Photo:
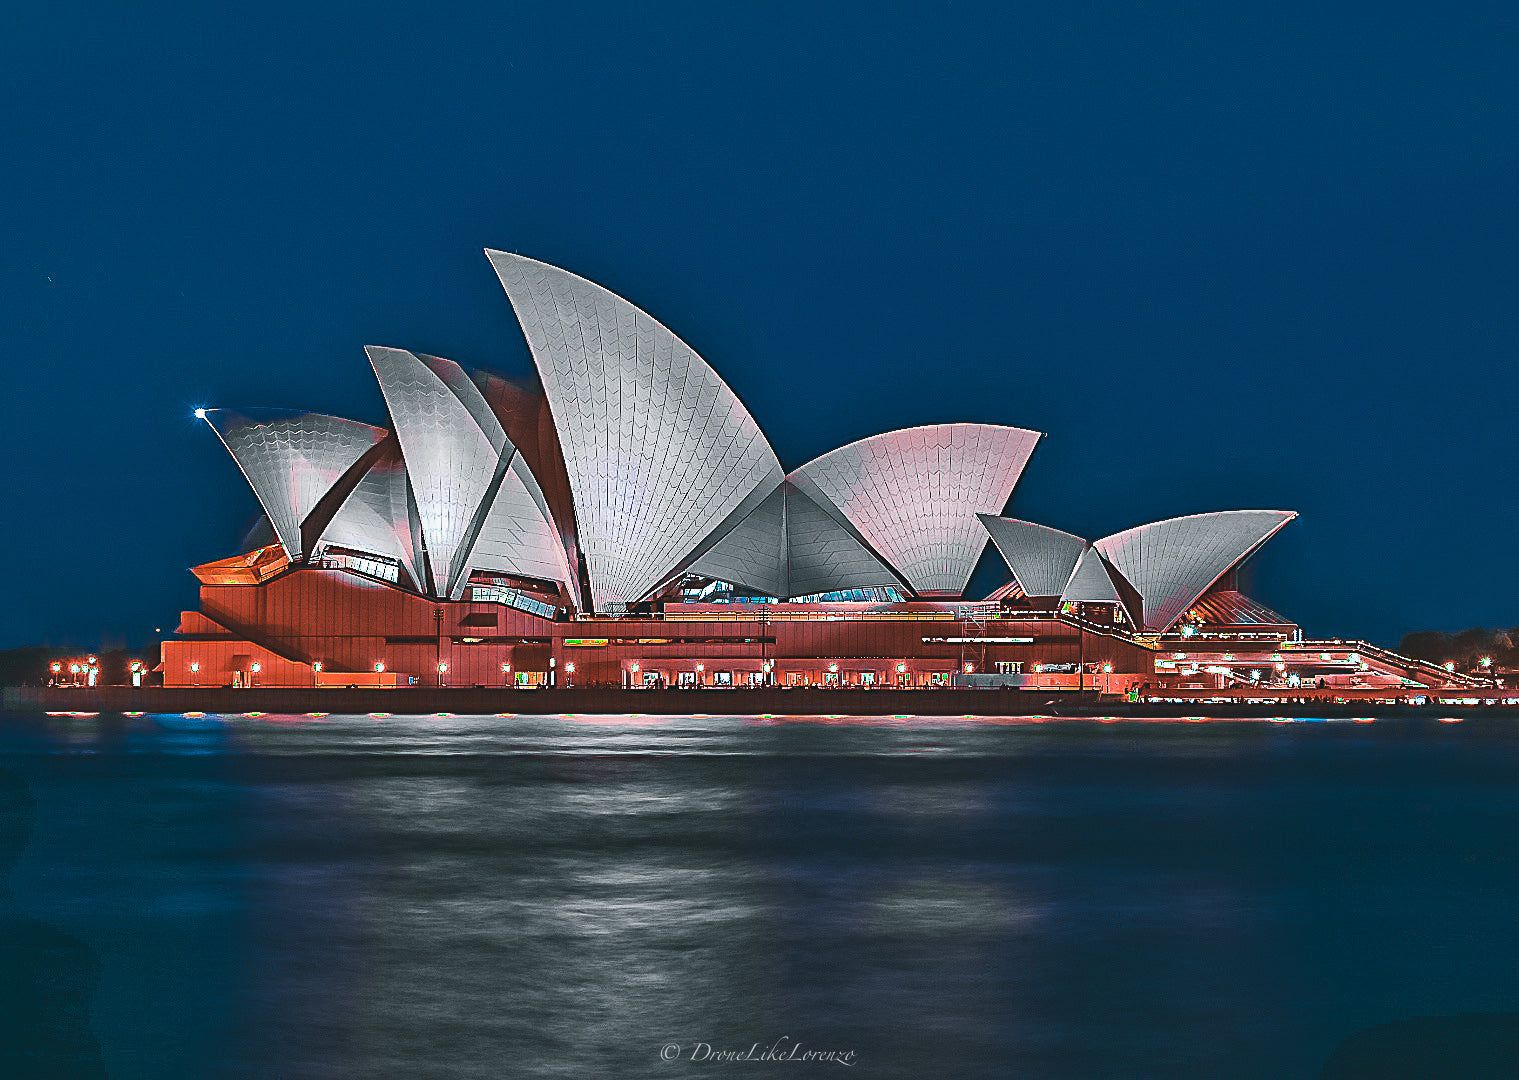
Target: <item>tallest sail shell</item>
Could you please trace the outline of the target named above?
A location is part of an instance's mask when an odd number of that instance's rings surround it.
[[[783,477],[778,460],[754,418],[713,369],[669,329],[626,300],[570,272],[507,252],[486,252],[516,312],[547,395],[571,487],[581,552],[585,560],[595,609],[609,610],[641,599],[693,561],[776,489]]]

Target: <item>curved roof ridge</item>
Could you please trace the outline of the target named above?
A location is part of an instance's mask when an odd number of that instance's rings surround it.
[[[965,422],[914,426],[880,433],[829,451],[793,471],[788,478],[811,492],[820,493],[917,593],[962,594],[989,538],[976,514],[999,514],[1006,505],[1043,433],[1010,425]]]
[[[1144,629],[1164,633],[1215,583],[1249,557],[1298,514],[1290,510],[1230,510],[1180,516],[1132,527],[1097,540],[1093,546],[1136,591],[1142,599]]]
[[[1025,595],[1038,597],[1062,595],[1089,546],[1089,541],[1080,536],[1034,522],[989,514],[977,514],[979,519]]]
[[[255,409],[251,410],[205,409],[197,413],[212,428],[252,488],[288,557],[295,561],[305,555],[301,526],[327,493],[362,456],[390,433],[384,428],[336,416],[295,409]]]
[[[1246,514],[1271,514],[1286,515],[1286,520],[1290,521],[1300,515],[1298,511],[1282,509],[1256,508],[1240,508],[1225,510],[1196,512],[1137,524],[1114,532],[1101,539],[1106,539],[1143,528],[1200,518],[1211,518],[1225,515]]]

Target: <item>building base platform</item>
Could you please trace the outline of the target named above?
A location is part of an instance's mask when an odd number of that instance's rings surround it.
[[[1384,692],[1303,694],[1276,700],[1169,696],[1164,700],[1127,701],[1090,691],[1036,692],[1014,689],[945,688],[932,690],[777,688],[730,690],[630,690],[600,687],[529,690],[490,688],[185,688],[102,686],[94,688],[7,688],[2,703],[6,711],[73,713],[113,712],[300,715],[313,713],[419,715],[438,713],[516,715],[618,715],[812,717],[870,716],[874,717],[1103,718],[1269,718],[1280,717],[1353,718],[1375,715],[1444,715],[1453,710],[1494,711],[1519,717],[1519,695],[1513,690],[1423,691],[1394,699]]]

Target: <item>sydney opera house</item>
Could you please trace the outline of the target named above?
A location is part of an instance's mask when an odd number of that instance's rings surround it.
[[[431,355],[382,346],[366,349],[389,414],[385,426],[302,411],[200,410],[252,488],[267,520],[266,543],[196,568],[201,600],[162,649],[165,686],[860,687],[1010,686],[1044,690],[1256,692],[1272,688],[1413,686],[1445,673],[1355,643],[1311,641],[1289,620],[1240,590],[1239,568],[1296,515],[1286,510],[1228,509],[1139,525],[1093,540],[1003,514],[1042,433],[1012,426],[957,422],[885,432],[836,449],[788,472],[751,414],[710,365],[662,323],[618,295],[563,269],[502,251],[486,253],[523,329],[537,378],[516,382]],[[964,595],[989,543],[1007,566],[1007,583],[985,598]]]

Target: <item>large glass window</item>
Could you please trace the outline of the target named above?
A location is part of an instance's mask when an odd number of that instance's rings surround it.
[[[510,587],[498,585],[472,585],[471,590],[471,601],[476,602],[485,602],[498,603],[548,619],[553,619],[557,613],[557,607]]]

